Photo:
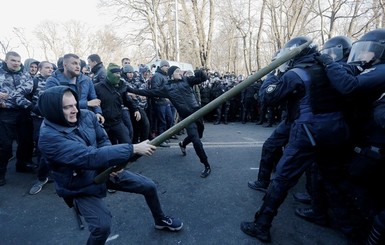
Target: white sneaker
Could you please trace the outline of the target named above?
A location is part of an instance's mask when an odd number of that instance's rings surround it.
[[[45,184],[48,182],[48,176],[44,181],[40,181],[38,180],[31,188],[29,192],[30,195],[34,195],[40,192]]]

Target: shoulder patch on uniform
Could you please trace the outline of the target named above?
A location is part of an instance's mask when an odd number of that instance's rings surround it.
[[[269,85],[266,89],[266,93],[271,93],[276,89],[277,85]]]
[[[361,74],[369,73],[370,72],[375,70],[376,69],[374,66],[373,68],[365,69]]]

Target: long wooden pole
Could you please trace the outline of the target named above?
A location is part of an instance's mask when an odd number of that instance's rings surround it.
[[[276,59],[271,63],[243,81],[209,103],[178,123],[161,134],[149,142],[149,144],[157,146],[177,133],[184,128],[198,119],[202,117],[223,103],[239,93],[244,89],[271,72],[287,61],[293,58],[297,55],[304,49],[310,45],[312,41],[307,42]],[[128,162],[114,167],[110,167],[95,177],[94,182],[97,183],[101,183],[107,180],[110,173],[120,170],[126,167],[131,163],[138,159],[141,155],[134,155]]]

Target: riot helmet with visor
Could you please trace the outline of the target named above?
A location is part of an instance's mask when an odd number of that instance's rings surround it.
[[[369,32],[365,34],[357,41],[353,43],[351,51],[348,59],[348,63],[368,67],[372,66],[372,65],[385,62],[385,29],[380,28]]]
[[[349,38],[345,36],[337,36],[330,39],[323,45],[323,49],[319,51],[322,54],[327,54],[332,57],[334,61],[338,62],[339,61],[347,61],[348,58],[352,47],[352,40]]]

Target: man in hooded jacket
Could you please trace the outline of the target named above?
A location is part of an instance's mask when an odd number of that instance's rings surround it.
[[[184,224],[180,221],[164,215],[158,197],[155,183],[150,179],[144,176],[124,170],[112,173],[107,181],[99,184],[94,182],[94,178],[101,172],[108,168],[126,162],[135,154],[151,156],[157,147],[150,145],[147,140],[134,145],[128,143],[112,145],[104,129],[99,123],[95,114],[89,110],[79,109],[77,93],[67,86],[57,86],[47,89],[40,97],[38,103],[39,109],[45,119],[41,127],[39,142],[39,147],[49,166],[52,170],[53,177],[55,181],[57,194],[64,199],[69,206],[75,206],[88,224],[91,233],[86,244],[105,244],[110,233],[111,223],[111,214],[103,200],[106,195],[107,188],[122,191],[135,193],[144,195],[155,222],[155,229],[168,229],[174,231],[180,230]]]

